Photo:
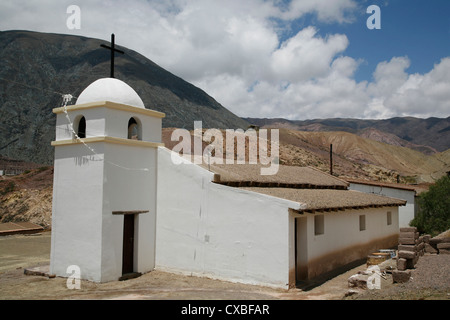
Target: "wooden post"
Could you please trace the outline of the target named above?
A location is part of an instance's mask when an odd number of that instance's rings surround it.
[[[332,151],[332,144],[330,144],[330,175],[333,175],[333,166]]]

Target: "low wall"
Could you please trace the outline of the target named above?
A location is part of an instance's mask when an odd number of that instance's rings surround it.
[[[420,257],[426,253],[431,254],[450,254],[450,238],[446,237],[439,237],[439,236],[432,238],[428,234],[420,236],[416,227],[407,227],[403,228],[400,228],[400,232],[398,242],[398,249],[397,270],[393,272],[393,282],[401,283],[406,282],[411,278],[411,269],[414,269]]]

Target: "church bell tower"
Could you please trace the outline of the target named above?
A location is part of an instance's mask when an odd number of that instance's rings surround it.
[[[156,196],[157,168],[157,147],[162,146],[161,135],[163,113],[147,109],[137,93],[128,85],[120,80],[112,78],[103,78],[92,83],[80,95],[75,105],[61,107],[53,110],[56,115],[56,139],[51,143],[55,147],[52,223],[51,257],[50,272],[58,276],[69,277],[68,267],[74,265],[79,267],[81,278],[97,282],[103,282],[115,280],[135,274],[143,273],[153,270],[155,263]]]

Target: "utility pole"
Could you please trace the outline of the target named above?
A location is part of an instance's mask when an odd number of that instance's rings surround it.
[[[332,144],[330,144],[330,175],[333,175],[333,166],[332,151]]]

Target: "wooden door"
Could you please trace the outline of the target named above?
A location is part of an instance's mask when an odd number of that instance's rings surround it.
[[[124,217],[124,221],[123,244],[123,253],[122,270],[122,274],[132,273],[134,271],[133,268],[134,238],[134,234],[135,214],[125,214]]]

